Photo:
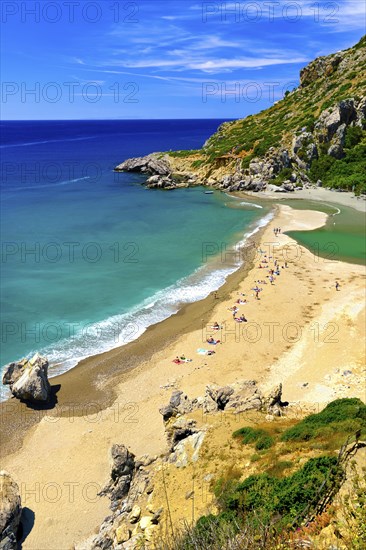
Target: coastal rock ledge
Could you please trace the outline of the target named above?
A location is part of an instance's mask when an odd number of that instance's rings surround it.
[[[48,378],[48,368],[49,364],[47,359],[37,353],[29,360],[25,358],[18,362],[10,363],[5,370],[2,381],[4,385],[9,385],[13,395],[19,399],[33,403],[46,402],[50,400],[51,394],[51,387]]]
[[[22,510],[21,503],[21,499],[18,486],[7,471],[0,471],[0,550],[15,550],[17,547],[17,532],[19,527]]]
[[[319,178],[316,182],[310,168],[320,159],[329,165],[346,157],[347,151],[347,136],[349,137],[348,146],[352,145],[352,139],[358,141],[366,125],[366,96],[354,96],[335,102],[321,111],[317,119],[312,113],[309,125],[287,131],[277,144],[262,149],[259,157],[248,151],[243,151],[243,137],[237,137],[235,142],[232,133],[241,131],[239,127],[240,120],[222,124],[217,131],[204,145],[200,150],[152,153],[144,157],[128,159],[115,168],[116,172],[137,172],[149,176],[145,183],[147,187],[167,190],[201,185],[232,192],[239,191],[291,193],[305,189],[322,186],[323,182]],[[220,152],[220,144],[225,141],[236,144],[228,153]],[[285,116],[290,118],[294,115],[290,112]]]

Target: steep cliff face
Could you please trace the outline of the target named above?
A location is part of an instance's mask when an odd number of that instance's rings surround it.
[[[207,185],[230,190],[269,190],[289,191],[317,184],[366,192],[366,53],[366,36],[358,44],[347,50],[314,60],[301,71],[299,87],[268,109],[256,115],[222,124],[214,135],[210,137],[200,150],[153,154],[141,159],[131,159],[118,166],[117,170],[137,170],[149,174],[148,186],[168,189],[191,185]]]

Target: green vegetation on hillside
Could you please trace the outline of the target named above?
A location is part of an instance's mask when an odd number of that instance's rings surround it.
[[[228,172],[236,166],[239,159],[242,170],[248,169],[251,161],[256,157],[264,158],[271,148],[284,147],[290,152],[294,136],[306,131],[316,134],[316,122],[323,111],[334,107],[341,101],[352,97],[357,104],[366,93],[366,81],[364,77],[366,73],[366,35],[355,46],[344,51],[324,58],[320,58],[309,64],[302,73],[302,85],[291,92],[285,94],[284,98],[262,112],[239,120],[227,122],[221,125],[215,134],[211,136],[201,150],[193,151],[181,151],[169,154],[173,156],[188,158],[193,155],[200,157],[192,160],[192,169],[206,167],[208,171],[223,166],[228,167]],[[345,156],[339,160],[328,156],[326,147],[321,138],[318,144],[319,158],[312,161],[311,171],[308,175],[315,184],[320,178],[324,186],[347,190],[354,190],[357,194],[366,192],[366,162],[365,158],[366,138],[366,128],[348,127],[345,143]],[[278,174],[270,182],[280,186],[292,170],[298,166],[290,166],[285,173]],[[301,160],[308,161],[304,150],[300,150],[298,154]]]
[[[267,523],[276,518],[278,528],[289,528],[298,526],[306,514],[321,498],[329,488],[336,486],[339,481],[340,472],[337,463],[337,457],[322,456],[308,460],[304,466],[292,474],[280,478],[271,476],[267,473],[252,475],[243,481],[232,486],[227,487],[222,491],[221,484],[217,485],[215,489],[220,508],[225,515],[230,511],[235,512],[236,516],[253,515],[253,522]]]
[[[233,437],[240,438],[243,444],[255,443],[255,447],[257,450],[261,450],[270,448],[273,444],[274,440],[265,430],[259,429],[254,429],[250,427],[245,427],[240,429],[233,433]]]
[[[303,420],[291,428],[285,431],[282,436],[282,441],[307,441],[319,438],[329,438],[335,435],[344,439],[348,435],[360,430],[360,437],[366,438],[366,405],[360,400],[356,398],[348,399],[345,398],[334,401],[327,405],[325,409],[319,413],[308,416]]]
[[[366,193],[366,131],[361,134],[362,143],[355,143],[355,138],[348,140],[348,148],[346,143],[346,156],[342,159],[338,160],[328,155],[322,155],[312,163],[310,170],[310,177],[315,182],[320,179],[326,187],[349,190],[354,190],[357,194]],[[358,128],[349,128],[347,134],[352,130],[361,130]]]
[[[271,452],[272,465],[269,470],[250,475],[243,479],[229,473],[214,481],[213,488],[219,513],[201,517],[193,528],[187,528],[179,540],[175,540],[172,548],[183,550],[229,548],[268,550],[293,548],[292,543],[303,529],[307,529],[305,520],[325,509],[320,503],[336,494],[344,479],[344,466],[333,450],[338,448],[350,437],[366,437],[366,406],[361,400],[344,398],[334,401],[319,413],[310,415],[290,428],[279,428],[272,425],[270,431],[259,428],[244,427],[234,432],[232,436],[242,444],[256,446],[261,440],[270,439],[270,445],[261,448],[256,460]],[[355,478],[357,504],[345,504],[344,516],[353,522],[352,528],[347,527],[347,535],[354,539],[354,532],[359,533],[356,548],[363,548],[362,544],[366,542],[366,532],[363,527],[364,514],[359,511],[358,506],[364,499],[359,479]],[[293,450],[299,453],[300,443],[308,449],[316,449],[312,444],[320,438],[328,443],[327,452],[298,463],[300,467],[293,462],[277,459],[281,454],[290,452],[288,445],[293,445]],[[320,512],[320,516],[316,519],[314,529],[319,531],[331,521],[326,512]]]

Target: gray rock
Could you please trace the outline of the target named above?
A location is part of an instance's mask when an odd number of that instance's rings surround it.
[[[182,416],[177,419],[170,421],[166,426],[166,433],[168,444],[172,451],[179,442],[197,432],[195,427],[196,421],[192,420],[188,420]]]
[[[337,159],[341,159],[344,155],[344,150],[343,150],[345,142],[347,127],[344,122],[337,130],[332,140],[332,144],[328,150],[328,155],[335,157]]]
[[[272,184],[267,184],[266,189],[268,190],[266,191],[273,192],[278,192],[279,186]]]
[[[21,504],[21,499],[18,485],[12,478],[9,473],[3,470],[4,471],[0,471],[0,548],[4,550],[15,550],[17,547],[16,535],[19,527],[22,509]]]
[[[3,377],[3,384],[10,384],[10,389],[13,395],[21,400],[28,401],[33,403],[50,401],[51,393],[51,387],[48,380],[48,360],[42,357],[37,353],[29,360],[24,359],[18,363],[11,363],[6,370]]]
[[[357,120],[356,125],[361,127],[363,126],[363,122],[366,118],[366,96],[364,96],[360,101],[357,106],[356,108],[357,112]]]
[[[344,100],[339,103],[339,110],[341,124],[342,123],[349,125],[357,119],[357,111],[355,106],[355,102],[353,98],[349,98]]]
[[[308,132],[304,132],[298,136],[293,137],[292,147],[292,151],[295,155],[296,154],[302,149],[306,146],[313,142],[314,139],[312,133]]]
[[[251,380],[237,382],[232,385],[234,391],[229,400],[224,410],[232,410],[236,413],[240,413],[249,410],[260,410],[262,406],[262,397],[255,381]]]
[[[199,459],[199,451],[203,442],[205,435],[205,431],[198,431],[181,441],[175,446],[174,451],[170,454],[169,458],[169,462],[175,464],[178,468],[187,466],[190,461],[195,462]]]
[[[121,476],[128,475],[132,475],[134,471],[135,467],[135,455],[129,451],[125,445],[114,444],[111,449],[110,453],[111,467],[111,477],[114,482],[117,479]]]
[[[178,390],[173,392],[168,405],[159,409],[159,411],[162,415],[165,423],[172,417],[180,415],[185,414],[192,411],[194,407],[192,402],[184,392]]]
[[[6,366],[3,376],[2,381],[3,385],[9,385],[13,384],[20,378],[24,371],[24,367],[29,361],[25,358],[18,362],[13,362]]]
[[[110,453],[111,471],[111,481],[107,485],[100,493],[100,495],[109,495],[111,502],[111,509],[116,510],[120,500],[128,494],[135,471],[135,455],[129,452],[127,448],[123,445],[114,444],[111,449]]]
[[[312,163],[313,160],[317,160],[319,156],[317,145],[314,143],[310,143],[306,148],[305,152],[306,156],[309,161],[309,163]]]
[[[171,405],[167,405],[167,406],[160,408],[159,411],[160,413],[163,417],[164,422],[167,422],[171,417],[175,415],[175,410]]]
[[[217,406],[217,410],[224,410],[226,406],[229,401],[230,397],[234,392],[233,388],[229,386],[218,388],[214,385],[210,385],[206,387],[206,393],[212,400],[216,402]]]
[[[136,172],[147,173],[153,175],[167,176],[171,174],[171,168],[166,155],[164,158],[158,158],[159,154],[151,154],[144,157],[141,157],[128,159],[121,164],[116,167],[114,171],[119,171]]]
[[[286,402],[282,402],[282,383],[280,383],[271,390],[267,396],[262,399],[262,407],[266,412],[271,414],[275,416],[282,416],[282,408],[289,404]]]

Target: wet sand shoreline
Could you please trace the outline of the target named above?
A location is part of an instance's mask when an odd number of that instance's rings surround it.
[[[0,437],[1,443],[0,458],[4,457],[20,448],[25,435],[33,427],[44,417],[57,417],[84,416],[95,411],[101,411],[110,407],[117,398],[116,383],[134,376],[137,368],[155,354],[173,342],[175,338],[201,328],[203,318],[209,318],[216,303],[214,290],[205,299],[184,305],[179,311],[168,318],[151,326],[134,341],[105,352],[85,358],[69,371],[51,378],[50,383],[56,395],[56,405],[51,408],[47,406],[38,410],[31,408],[13,397],[0,404]],[[252,267],[256,252],[251,243],[260,241],[265,226],[260,228],[242,249],[243,263],[236,271],[228,276],[225,283],[217,292],[220,300],[225,299],[248,273]]]
[[[24,550],[46,549],[69,550],[93,533],[109,513],[109,500],[103,496],[87,501],[82,490],[91,485],[101,490],[108,480],[110,469],[109,456],[111,445],[124,443],[135,455],[160,456],[167,448],[163,422],[159,409],[169,401],[172,391],[181,390],[191,398],[204,395],[207,384],[227,385],[239,380],[256,380],[260,389],[265,392],[281,382],[283,386],[283,398],[293,407],[315,403],[320,407],[338,397],[361,396],[364,359],[363,341],[365,321],[364,293],[365,275],[362,266],[316,258],[287,235],[286,231],[300,227],[311,230],[324,225],[326,214],[307,210],[297,211],[284,205],[278,206],[275,218],[254,237],[260,250],[276,250],[275,257],[280,261],[281,273],[272,286],[267,279],[259,300],[254,297],[253,286],[268,275],[267,269],[259,268],[259,255],[232,275],[218,293],[218,301],[212,294],[203,301],[191,304],[174,316],[151,328],[136,341],[122,348],[85,360],[76,368],[51,381],[61,384],[56,408],[36,420],[34,411],[24,412],[24,406],[18,405],[26,421],[12,411],[8,412],[7,422],[2,422],[0,434],[6,443],[1,462],[22,488],[22,503],[35,513],[35,523],[23,545]],[[206,347],[206,330],[216,321],[225,325],[214,355],[202,357],[196,348]],[[233,321],[232,306],[244,292],[249,303],[239,307],[250,322],[241,325]],[[34,487],[39,487],[41,496],[50,484],[58,488],[60,499],[55,503],[46,498],[35,498]],[[182,353],[193,362],[175,365],[173,359]],[[263,330],[259,339],[247,332],[252,326]],[[75,484],[75,497],[71,503],[67,489],[69,483]],[[340,279],[341,291],[335,292],[334,279]],[[281,226],[283,233],[275,238],[273,228]],[[292,327],[300,331],[300,338],[293,338]],[[273,339],[268,329],[274,326]],[[329,326],[337,329],[334,335]],[[19,429],[14,443],[14,432]]]

